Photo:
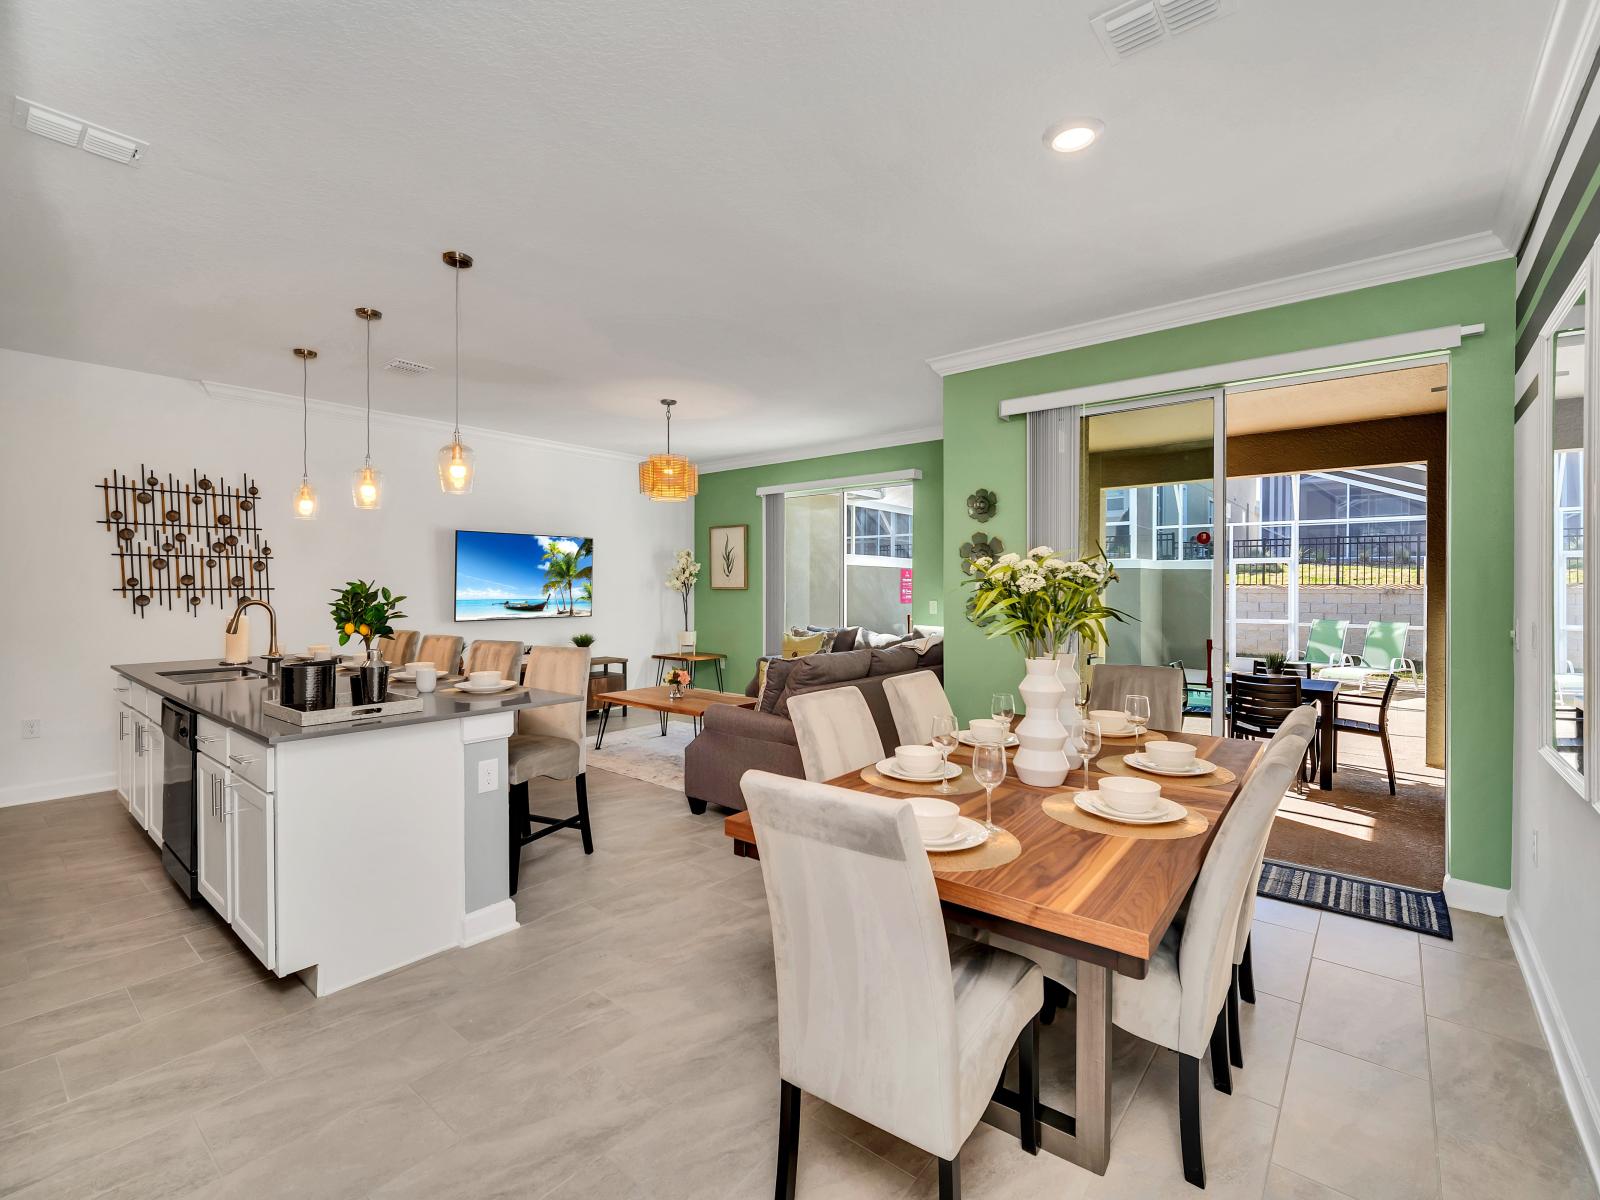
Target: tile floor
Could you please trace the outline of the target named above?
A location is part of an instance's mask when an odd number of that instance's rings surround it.
[[[681,1200],[770,1196],[777,1097],[770,935],[758,866],[733,857],[715,816],[691,817],[679,794],[596,770],[590,784],[597,853],[585,859],[575,837],[547,839],[526,851],[519,931],[316,1001],[295,983],[270,979],[204,909],[188,909],[166,883],[151,846],[108,795],[0,811],[0,1195],[28,1197],[489,1197]],[[1464,914],[1455,944],[1262,901],[1255,938],[1259,1003],[1245,1009],[1246,1066],[1232,1096],[1204,1093],[1210,1196],[1284,1200],[1596,1196],[1501,925]],[[1101,1179],[1047,1156],[1029,1158],[1006,1136],[981,1125],[963,1152],[965,1194],[973,1200],[1194,1197],[1178,1167],[1174,1056],[1119,1034],[1115,1047],[1115,1135],[1111,1171]],[[800,1192],[805,1197],[933,1197],[937,1186],[927,1155],[809,1098],[803,1123]],[[1070,1020],[1046,1030],[1046,1094],[1070,1107]],[[571,790],[551,787],[536,808],[556,812]]]

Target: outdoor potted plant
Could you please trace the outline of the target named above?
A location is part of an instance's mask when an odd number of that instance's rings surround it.
[[[665,579],[665,587],[680,594],[683,609],[684,631],[678,637],[680,653],[693,653],[696,642],[696,632],[690,628],[689,599],[702,568],[701,564],[694,559],[691,549],[677,551],[674,563]]]
[[[407,616],[398,606],[407,597],[392,594],[389,588],[358,580],[348,582],[343,588],[335,589],[336,599],[329,605],[340,646],[347,645],[353,637],[361,639],[366,649],[366,660],[351,677],[352,704],[380,704],[386,697],[389,665],[383,661],[378,642],[394,633],[392,622]]]

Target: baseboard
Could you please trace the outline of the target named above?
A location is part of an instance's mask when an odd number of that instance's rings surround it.
[[[1506,917],[1507,932],[1551,1053],[1559,1079],[1593,1175],[1600,1183],[1600,1099],[1596,1095],[1539,955],[1516,906],[1512,902]]]
[[[1443,888],[1447,903],[1452,908],[1494,917],[1504,917],[1507,909],[1508,890],[1446,875]]]
[[[460,944],[465,947],[505,934],[519,927],[514,900],[510,898],[467,913],[463,920],[461,940]]]
[[[0,808],[90,794],[112,790],[116,785],[115,771],[31,784],[19,784],[0,787]]]

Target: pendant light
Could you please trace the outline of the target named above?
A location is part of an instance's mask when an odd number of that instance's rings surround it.
[[[653,501],[680,502],[696,496],[698,489],[698,469],[683,456],[672,454],[670,440],[671,409],[678,402],[664,398],[660,402],[666,409],[667,434],[666,453],[652,455],[638,466],[639,490]]]
[[[318,356],[315,349],[295,348],[292,353],[302,361],[303,375],[302,393],[303,413],[303,469],[302,480],[294,500],[294,517],[301,520],[314,520],[317,514],[317,497],[308,475],[308,362]]]
[[[454,429],[451,442],[439,450],[436,460],[439,480],[442,491],[448,495],[464,495],[472,490],[475,472],[473,450],[462,442],[459,426],[460,406],[460,291],[461,273],[473,266],[473,257],[460,251],[446,251],[442,256],[443,262],[455,271],[455,406]]]
[[[382,474],[372,467],[371,456],[371,337],[372,323],[382,318],[382,312],[368,307],[360,307],[355,310],[355,314],[366,323],[366,453],[363,466],[353,474],[352,495],[355,508],[367,510],[378,510],[381,505]]]

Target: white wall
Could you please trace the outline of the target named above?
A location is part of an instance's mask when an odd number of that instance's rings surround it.
[[[584,629],[596,635],[595,653],[628,656],[631,681],[645,678],[649,654],[671,645],[682,618],[678,600],[661,583],[674,549],[692,544],[692,505],[653,504],[638,494],[634,458],[469,430],[466,439],[477,450],[478,478],[472,495],[448,498],[439,491],[432,459],[450,427],[375,415],[372,458],[386,478],[383,508],[359,513],[350,503],[349,478],[364,454],[359,410],[312,402],[310,472],[322,504],[316,522],[294,521],[289,506],[301,472],[300,404],[214,398],[197,382],[0,350],[0,663],[0,806],[112,787],[114,720],[109,663],[220,657],[225,611],[208,603],[195,616],[154,608],[141,620],[114,591],[115,575],[98,483],[113,470],[185,475],[197,467],[215,479],[250,474],[263,487],[262,526],[274,550],[271,578],[285,648],[332,640],[329,590],[353,577],[374,578],[408,596],[402,627],[532,643],[561,643]],[[453,533],[456,528],[589,535],[595,539],[594,616],[456,625],[452,618]],[[265,614],[252,613],[256,652],[266,649]],[[20,722],[41,718],[43,737],[21,740]]]
[[[1595,1170],[1600,1175],[1600,1109],[1595,1078],[1600,1069],[1600,812],[1558,775],[1541,753],[1541,711],[1551,698],[1542,671],[1541,639],[1549,634],[1549,622],[1543,613],[1543,573],[1550,568],[1545,525],[1547,502],[1544,492],[1545,423],[1541,398],[1516,425],[1516,730],[1514,746],[1513,881],[1507,909],[1508,927],[1551,1044],[1578,1127]]]

